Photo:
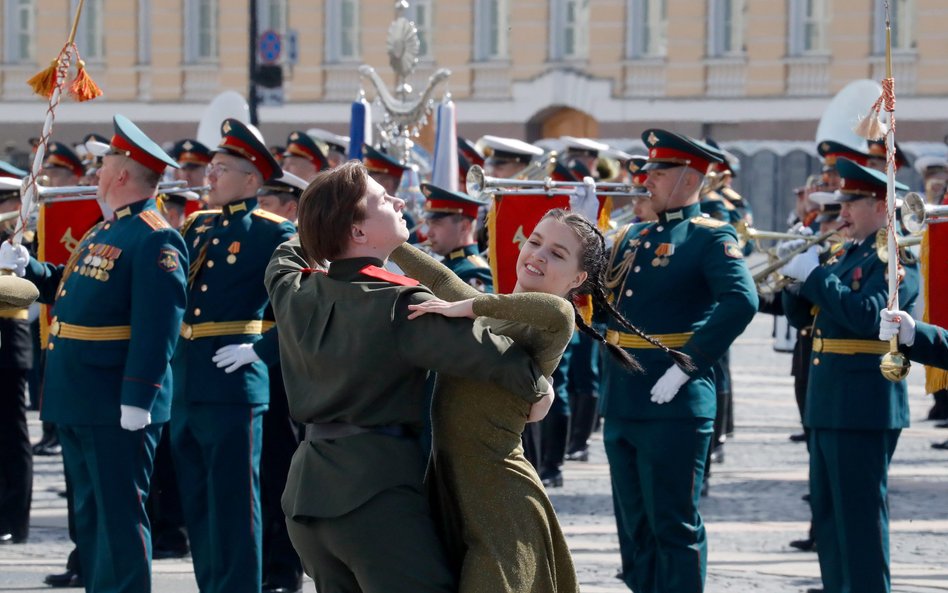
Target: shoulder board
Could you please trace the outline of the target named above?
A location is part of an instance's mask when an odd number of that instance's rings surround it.
[[[480,268],[489,268],[489,264],[484,258],[479,255],[467,255],[467,260],[476,266]]]
[[[158,230],[166,228],[170,228],[170,226],[164,218],[154,210],[144,210],[139,213],[139,218],[153,230]]]
[[[733,202],[739,202],[743,200],[743,197],[736,191],[729,187],[725,187],[720,190],[721,194],[727,199]]]
[[[288,220],[283,217],[263,209],[259,208],[256,208],[250,213],[261,218],[274,222],[278,223],[287,222]]]
[[[187,217],[180,230],[182,237],[188,231],[195,221],[204,216],[220,214],[222,210],[218,209],[213,209],[209,210],[201,210],[193,213]]]
[[[698,226],[709,228],[720,228],[729,224],[728,222],[704,216],[691,217],[690,222]]]
[[[417,280],[401,275],[390,272],[382,268],[376,266],[368,265],[358,271],[366,276],[401,286],[416,286],[420,284]]]

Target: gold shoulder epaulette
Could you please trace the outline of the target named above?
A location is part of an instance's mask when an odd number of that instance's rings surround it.
[[[170,226],[164,218],[156,212],[151,210],[143,210],[139,215],[140,219],[148,225],[153,230],[158,230],[166,228],[170,228]]]
[[[189,229],[198,218],[204,215],[213,215],[222,213],[220,209],[212,209],[210,210],[200,210],[193,213],[187,217],[180,230],[182,236],[186,234]]]
[[[252,211],[252,214],[262,218],[273,222],[278,223],[286,222],[288,220],[283,217],[268,211],[260,208],[257,208]]]
[[[696,225],[708,228],[719,228],[728,225],[728,222],[716,219],[710,217],[698,216],[690,218],[690,222]]]
[[[743,197],[736,191],[729,187],[721,188],[720,192],[723,197],[732,202],[739,202],[743,200]]]
[[[484,268],[488,268],[489,264],[484,258],[479,255],[474,254],[467,256],[468,261],[469,261],[478,267]]]

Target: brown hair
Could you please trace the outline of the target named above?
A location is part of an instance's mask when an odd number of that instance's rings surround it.
[[[311,265],[324,263],[337,258],[346,249],[351,226],[364,220],[366,212],[364,199],[367,189],[368,172],[361,162],[353,160],[318,174],[301,196],[298,211],[299,240],[305,256]]]

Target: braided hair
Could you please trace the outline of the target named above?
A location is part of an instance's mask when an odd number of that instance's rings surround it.
[[[580,214],[569,212],[563,209],[553,209],[546,213],[541,220],[550,218],[568,226],[575,232],[581,243],[580,267],[588,274],[586,280],[567,295],[570,300],[577,295],[591,295],[594,307],[603,309],[625,329],[641,338],[669,355],[677,366],[687,373],[693,372],[696,368],[691,358],[686,354],[669,348],[628,321],[614,306],[609,300],[604,282],[605,274],[608,265],[605,238],[596,226]],[[629,372],[645,372],[640,363],[623,348],[606,340],[604,336],[586,323],[573,303],[575,322],[580,331],[598,342]]]

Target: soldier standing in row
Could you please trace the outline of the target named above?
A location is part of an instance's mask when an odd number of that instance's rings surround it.
[[[461,279],[482,292],[493,292],[490,265],[481,255],[475,239],[477,214],[485,204],[463,193],[444,189],[431,184],[423,183],[421,189],[426,198],[425,207],[425,214],[428,227],[427,235],[430,248],[433,252],[443,257],[442,263],[451,270]]]
[[[191,215],[181,231],[190,254],[187,309],[174,359],[174,411],[171,424],[172,445],[197,581],[203,593],[258,593],[261,587],[262,539],[259,482],[262,418],[270,398],[267,366],[278,359],[277,335],[273,322],[263,319],[269,302],[261,279],[272,251],[296,232],[291,222],[257,208],[257,192],[264,182],[282,174],[266,146],[240,120],[226,119],[221,126],[222,140],[206,173],[211,186],[207,199],[213,209]]]
[[[616,325],[610,325],[606,340],[630,350],[646,370],[645,375],[628,375],[605,359],[603,397],[604,437],[621,530],[625,531],[623,556],[629,560],[621,576],[628,586],[637,592],[666,591],[696,592],[704,590],[707,556],[706,534],[698,509],[701,485],[715,418],[715,390],[712,366],[752,319],[757,309],[757,295],[732,226],[701,216],[698,195],[708,168],[719,159],[688,138],[665,130],[645,130],[642,138],[649,150],[647,187],[659,221],[629,225],[620,230],[612,253],[609,283],[616,308],[632,323],[670,347],[679,349],[693,358],[698,369],[689,374],[675,365],[669,367],[664,353]]]
[[[2,254],[15,254],[18,264],[17,272],[38,285],[43,302],[54,304],[40,417],[57,424],[67,473],[71,476],[77,539],[87,591],[142,593],[151,590],[151,539],[144,501],[148,496],[154,452],[164,423],[169,420],[171,397],[170,359],[176,343],[186,299],[185,283],[188,260],[182,239],[158,214],[153,197],[162,172],[175,162],[128,120],[120,115],[114,117],[115,132],[98,174],[98,195],[114,213],[114,218],[100,223],[87,233],[65,266],[55,266],[28,259],[25,248],[3,243]],[[9,260],[0,254],[4,268]]]

